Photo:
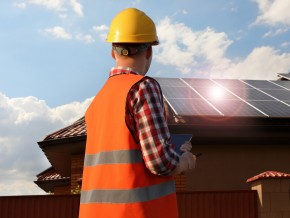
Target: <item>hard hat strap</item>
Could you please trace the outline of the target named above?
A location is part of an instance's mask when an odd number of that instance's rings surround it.
[[[127,45],[123,45],[117,44],[119,45],[113,45],[113,50],[114,50],[120,55],[127,56],[134,55],[140,52],[147,50],[149,48],[150,44],[142,44],[138,46],[131,46],[131,47]]]

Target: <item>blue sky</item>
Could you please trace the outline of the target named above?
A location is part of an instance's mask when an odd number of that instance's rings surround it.
[[[290,2],[283,0],[173,0],[169,1],[131,0],[116,1],[110,0],[103,1],[73,0],[12,0],[1,2],[0,7],[0,154],[0,195],[21,194],[42,193],[31,181],[35,180],[35,175],[45,169],[49,164],[37,144],[45,135],[71,123],[83,115],[92,98],[101,87],[114,63],[110,55],[110,45],[104,41],[111,21],[116,13],[127,7],[135,7],[147,13],[155,22],[161,45],[154,47],[154,58],[148,76],[159,77],[234,78],[239,79],[266,79],[273,80],[277,78],[276,73],[288,73],[290,69]]]

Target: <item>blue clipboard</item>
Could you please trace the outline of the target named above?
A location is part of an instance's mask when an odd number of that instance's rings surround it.
[[[187,141],[191,141],[192,137],[192,134],[171,134],[171,139],[170,141],[174,146],[175,151],[180,155],[183,153],[180,149],[181,145],[185,143]]]

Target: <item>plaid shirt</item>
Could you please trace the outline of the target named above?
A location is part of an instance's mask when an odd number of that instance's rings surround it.
[[[174,150],[173,145],[169,143],[170,135],[166,119],[164,115],[163,98],[159,84],[153,79],[149,77],[145,77],[141,81],[133,85],[128,94],[126,104],[126,113],[125,117],[126,123],[136,142],[139,142],[145,163],[146,167],[154,174],[161,175],[167,175],[175,169],[179,161],[179,155]],[[110,76],[126,73],[139,74],[130,68],[120,67],[113,68],[110,72]]]

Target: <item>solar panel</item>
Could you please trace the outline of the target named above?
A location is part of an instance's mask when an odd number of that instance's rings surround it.
[[[174,110],[177,115],[192,116],[221,116],[221,114],[207,103],[205,100],[201,99],[168,99],[169,103],[170,101],[170,106],[173,107]]]
[[[187,85],[181,80],[177,78],[155,78],[161,86],[166,86],[173,87],[184,86],[186,87]]]
[[[279,81],[245,80],[210,79],[170,78],[156,78],[162,88],[163,93],[170,106],[177,115],[190,116],[224,116],[247,117],[290,117],[290,81]]]
[[[273,98],[256,89],[250,88],[252,89],[232,89],[231,91],[238,96],[243,99],[247,101],[252,100],[273,100]]]
[[[264,114],[250,105],[243,101],[239,100],[209,100],[209,102],[213,105],[220,111],[224,114],[224,116],[231,116],[241,117],[248,116],[246,117],[256,116],[254,117],[261,116],[265,116]]]
[[[287,89],[290,89],[290,82],[288,81],[279,80],[277,81],[271,81],[274,83],[278,85],[279,85],[279,87]]]
[[[215,86],[215,83],[212,81],[208,79],[191,79],[187,78],[182,80],[184,81],[184,82],[190,86],[194,88],[199,87],[207,88],[211,86]]]
[[[163,93],[167,99],[174,98],[181,98],[185,99],[192,98],[200,98],[200,96],[190,88],[189,87],[185,87],[177,86],[178,87],[172,86],[163,86],[162,89]]]
[[[244,80],[245,83],[255,87],[255,88],[260,89],[279,89],[279,86],[276,85],[268,81],[264,80]]]
[[[262,89],[263,91],[272,96],[282,101],[286,101],[289,100],[290,102],[290,90],[283,89],[285,90],[279,89]]]
[[[220,87],[215,85],[216,86],[212,86],[208,88],[205,88],[197,87],[194,89],[204,97],[204,98],[209,99],[216,99],[220,100],[227,99],[238,99],[238,98],[226,90]]]
[[[251,88],[251,87],[239,80],[225,79],[213,79],[213,81],[219,84],[223,87],[227,89],[242,89]]]
[[[278,101],[250,101],[249,103],[260,109],[268,115],[268,116],[273,117],[290,117],[290,107]]]

